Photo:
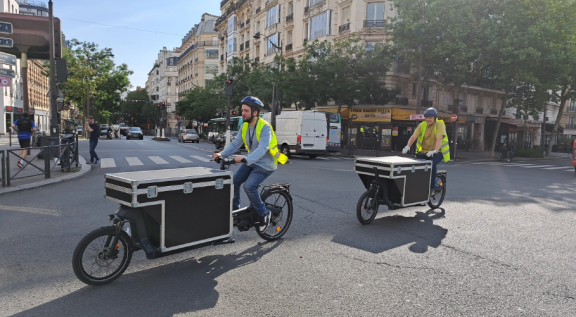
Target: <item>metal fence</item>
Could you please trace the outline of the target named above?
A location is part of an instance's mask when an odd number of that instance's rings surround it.
[[[5,151],[3,150],[4,151],[0,151],[0,172],[1,186],[4,187],[6,186],[5,169],[6,171],[5,164]]]
[[[2,171],[2,186],[10,186],[13,180],[27,178],[44,175],[46,178],[50,178],[52,173],[58,169],[63,172],[69,172],[72,166],[79,167],[78,141],[76,136],[75,142],[39,147],[33,147],[18,149],[9,149],[2,151],[0,156]],[[11,173],[10,164],[11,159],[15,159],[24,163],[20,169],[14,174]],[[24,159],[19,153],[24,150],[29,152],[35,150],[39,150],[38,153],[31,157],[27,155]],[[27,169],[28,172],[32,168],[34,168],[32,173],[24,173]]]

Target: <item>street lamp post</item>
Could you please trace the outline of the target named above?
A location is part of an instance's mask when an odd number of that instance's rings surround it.
[[[276,128],[276,118],[277,108],[276,110],[277,105],[279,106],[280,101],[279,94],[279,90],[276,84],[274,84],[273,89],[272,106],[271,117],[271,121],[272,129],[275,130]],[[282,44],[280,41],[279,46],[272,42],[269,38],[270,37],[265,37],[274,48],[280,50],[281,64],[282,63],[283,56],[283,51]],[[280,65],[280,69],[281,75],[283,70],[282,64]],[[255,36],[253,37],[256,39],[259,37]]]

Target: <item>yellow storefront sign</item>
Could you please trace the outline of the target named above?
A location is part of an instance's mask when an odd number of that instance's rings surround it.
[[[355,109],[350,109],[350,114],[354,122],[391,122],[392,116],[390,108],[357,108]]]

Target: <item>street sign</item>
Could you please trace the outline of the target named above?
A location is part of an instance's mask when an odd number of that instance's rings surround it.
[[[13,32],[13,27],[12,23],[6,22],[0,22],[0,33],[8,34],[12,34]]]
[[[457,115],[456,114],[452,114],[450,118],[452,122],[455,122],[457,119]]]
[[[13,40],[8,38],[1,38],[0,36],[0,47],[12,48],[13,46]]]
[[[424,115],[422,114],[417,114],[413,115],[410,115],[410,120],[424,120]]]
[[[11,80],[10,78],[6,78],[0,77],[0,87],[9,87],[10,85]]]
[[[64,97],[62,93],[58,87],[56,87],[56,93],[57,93],[56,97],[58,98],[62,98]],[[51,91],[50,89],[46,95],[46,97],[50,97]]]
[[[0,63],[2,64],[6,64],[14,66],[16,66],[16,59],[17,59],[15,55],[8,54],[0,52]]]
[[[15,78],[15,74],[14,70],[0,68],[0,77],[4,77]]]

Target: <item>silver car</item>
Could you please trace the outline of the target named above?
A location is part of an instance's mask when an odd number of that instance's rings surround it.
[[[191,129],[187,129],[180,132],[178,139],[179,142],[185,142],[189,141],[199,143],[199,136],[197,132],[195,130]]]

